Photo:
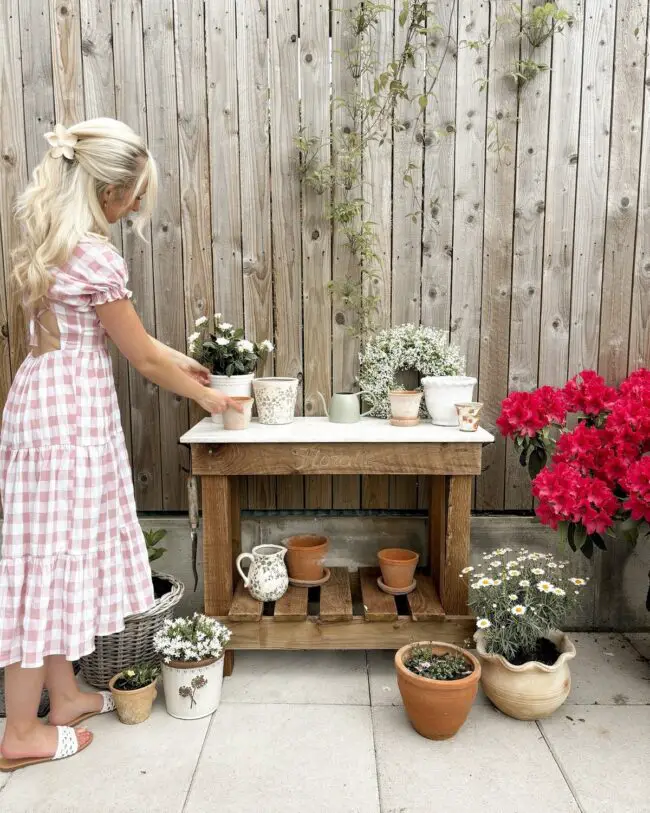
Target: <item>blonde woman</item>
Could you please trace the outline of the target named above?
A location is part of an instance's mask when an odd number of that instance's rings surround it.
[[[14,276],[30,318],[30,353],[15,377],[4,412],[0,445],[0,489],[4,512],[2,555],[0,562],[0,667],[5,667],[6,726],[0,749],[0,770],[9,771],[35,763],[71,756],[91,743],[92,735],[87,729],[71,727],[90,716],[113,709],[109,694],[79,692],[71,663],[94,649],[95,635],[108,635],[123,629],[125,616],[144,611],[154,602],[147,551],[137,519],[131,477],[106,342],[107,333],[130,363],[154,384],[193,400],[210,413],[222,412],[231,401],[224,394],[205,388],[209,373],[197,363],[149,337],[129,300],[125,262],[108,240],[110,225],[134,211],[138,233],[151,213],[156,198],[157,176],[155,163],[142,139],[123,123],[110,119],[95,119],[46,134],[49,149],[17,205],[17,216],[23,229],[22,243],[14,255]],[[50,697],[49,726],[38,721],[37,710],[44,685]]]

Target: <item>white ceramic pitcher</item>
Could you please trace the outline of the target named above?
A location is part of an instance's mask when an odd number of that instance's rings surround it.
[[[280,545],[267,544],[254,547],[251,553],[242,553],[237,557],[236,566],[242,578],[244,585],[253,597],[262,602],[276,601],[286,593],[289,583],[288,574],[284,559],[288,549]],[[247,576],[243,571],[241,565],[245,560],[251,560]]]

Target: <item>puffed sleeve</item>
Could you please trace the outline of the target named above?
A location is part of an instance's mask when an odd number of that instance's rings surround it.
[[[70,301],[76,299],[78,303],[93,307],[124,299],[130,299],[132,294],[128,287],[128,273],[125,261],[111,244],[97,239],[88,239],[80,242],[75,249],[69,261],[60,269],[55,272],[54,297]]]

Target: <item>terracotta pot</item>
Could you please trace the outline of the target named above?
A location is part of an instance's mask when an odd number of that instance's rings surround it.
[[[497,708],[507,715],[520,720],[536,720],[548,717],[564,703],[570,691],[571,679],[568,661],[576,656],[576,649],[565,633],[558,631],[549,632],[546,637],[555,644],[561,655],[552,666],[534,661],[519,665],[510,664],[503,656],[487,653],[485,647],[485,634],[481,631],[477,631],[474,636],[477,646],[477,653],[482,665],[482,684],[486,695]]]
[[[380,550],[377,554],[382,576],[382,580],[387,587],[398,588],[407,588],[412,584],[415,572],[419,559],[419,553],[405,549],[393,548]]]
[[[224,429],[229,430],[244,430],[249,426],[251,418],[254,399],[252,397],[240,396],[232,396],[232,400],[236,402],[242,406],[244,411],[240,412],[232,408],[228,408],[223,414],[223,421]]]
[[[419,424],[419,414],[422,397],[422,392],[417,390],[414,391],[404,390],[389,391],[389,397],[391,412],[391,424],[399,426],[412,426]]]
[[[302,581],[317,581],[323,577],[323,567],[324,559],[328,549],[329,541],[327,537],[316,535],[299,535],[290,537],[283,541],[287,548],[286,562],[290,578]]]
[[[122,690],[115,688],[115,684],[123,673],[119,673],[110,680],[109,685],[112,697],[115,703],[118,716],[121,722],[128,725],[139,724],[148,719],[151,713],[153,703],[157,695],[156,681],[142,688],[133,690]]]
[[[435,740],[447,739],[456,734],[467,718],[477,693],[479,680],[481,676],[481,665],[473,655],[464,649],[450,644],[433,642],[417,642],[405,646],[398,650],[395,656],[398,686],[408,718],[416,731],[424,737]],[[432,646],[435,654],[449,653],[463,656],[474,667],[472,674],[458,680],[435,680],[416,675],[404,667],[404,662],[413,647],[420,645]]]
[[[248,397],[252,397],[252,384],[254,377],[254,373],[230,376],[220,375],[211,375],[211,388],[218,390],[231,397],[237,396]],[[224,427],[223,417],[223,413],[212,415],[212,421],[220,427]]]

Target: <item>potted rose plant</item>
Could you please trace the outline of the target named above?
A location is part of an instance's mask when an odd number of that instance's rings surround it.
[[[171,716],[183,719],[197,719],[213,713],[219,705],[223,678],[223,658],[225,647],[231,636],[230,630],[216,620],[196,612],[192,617],[179,618],[166,621],[162,628],[154,637],[154,647],[163,658],[162,671],[167,711]]]
[[[124,669],[112,678],[109,685],[118,716],[122,723],[131,725],[143,722],[150,717],[153,703],[157,695],[156,682],[160,673],[160,666],[155,663],[141,663]]]
[[[407,715],[415,730],[426,738],[437,740],[448,739],[456,733],[466,720],[477,693],[478,684],[481,673],[481,665],[473,655],[465,650],[451,644],[432,642],[419,642],[406,645],[396,652],[395,659],[398,685]]]
[[[472,567],[465,568],[460,577],[470,579],[469,604],[477,616],[477,631],[474,637],[482,667],[482,684],[488,698],[504,713],[521,720],[534,720],[549,716],[567,699],[571,683],[568,661],[576,655],[575,646],[560,629],[568,612],[578,600],[587,580],[570,576],[565,572],[568,562],[556,560],[549,554],[501,548],[484,555],[480,573]]]
[[[195,325],[196,330],[188,338],[188,354],[211,371],[211,387],[225,392],[228,396],[252,397],[252,384],[255,372],[259,365],[264,363],[268,355],[274,348],[273,344],[267,339],[258,344],[246,339],[242,328],[235,328],[232,324],[221,321],[221,314],[217,312],[211,320],[204,316],[196,320]],[[213,421],[223,427],[223,419],[221,415],[213,415]]]

